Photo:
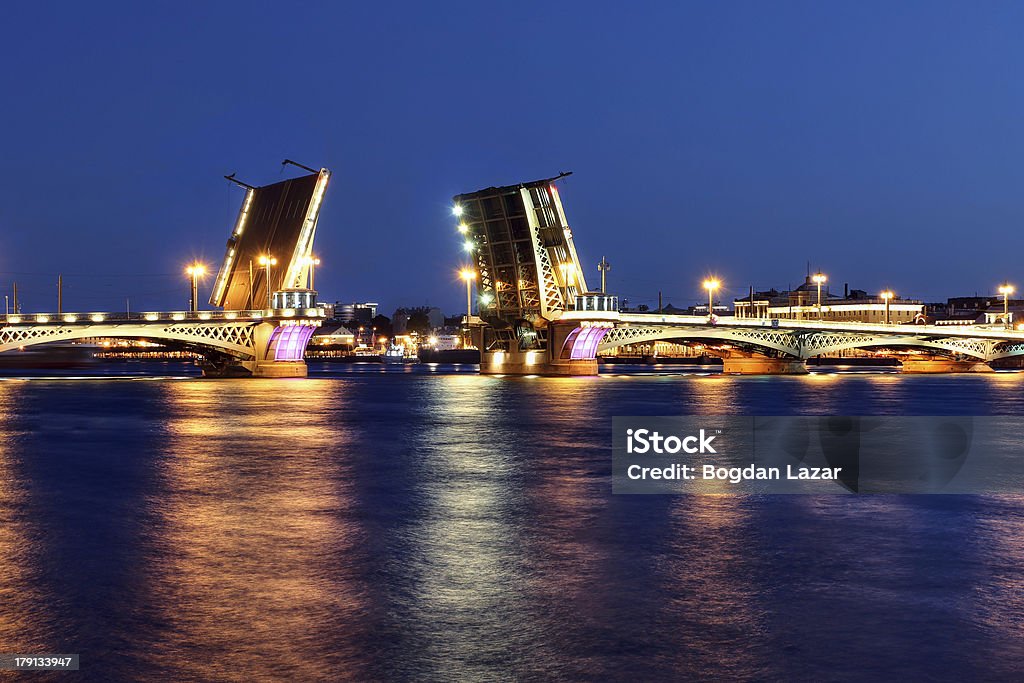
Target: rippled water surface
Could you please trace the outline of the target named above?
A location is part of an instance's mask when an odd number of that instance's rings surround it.
[[[520,679],[659,680],[691,677],[820,680],[867,678],[944,680],[1018,678],[1024,664],[1024,499],[956,496],[852,497],[612,496],[610,477],[610,416],[701,414],[1024,414],[1024,374],[930,376],[867,373],[761,378],[629,373],[577,379],[480,377],[470,367],[364,368],[317,366],[308,380],[200,380],[170,366],[164,378],[4,378],[0,387],[0,652],[80,652],[82,680],[499,680]]]

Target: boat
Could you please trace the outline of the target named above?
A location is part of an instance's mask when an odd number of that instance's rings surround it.
[[[391,344],[380,357],[381,361],[387,364],[397,364],[418,363],[419,359],[414,349],[410,348],[408,350],[404,344]]]

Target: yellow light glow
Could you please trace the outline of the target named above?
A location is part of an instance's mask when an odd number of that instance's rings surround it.
[[[259,257],[259,263],[261,266],[272,265],[276,265],[278,260],[274,257],[265,255]]]
[[[812,278],[813,282],[817,284],[821,284],[827,281],[827,276],[820,272],[815,274]]]
[[[468,269],[464,269],[460,271],[460,277],[464,280],[475,280],[477,276],[475,271]]]
[[[713,291],[719,288],[721,283],[716,279],[708,279],[703,282],[703,287],[708,290]]]
[[[105,316],[102,314],[97,313],[90,316],[90,320],[94,322],[102,322],[105,320]]]
[[[895,293],[889,290],[884,290],[886,291],[881,292],[880,295],[882,299],[889,300],[895,297]]]
[[[463,234],[466,234],[469,230],[468,226],[464,222],[460,222],[457,227],[458,231]]]
[[[205,265],[198,263],[196,263],[189,266],[186,270],[187,274],[191,276],[198,277],[205,275],[207,271]]]
[[[16,324],[21,322],[21,317],[19,316],[13,315],[8,317],[8,322]]]
[[[202,320],[209,320],[211,319],[211,315],[209,312],[199,313],[199,318]]]
[[[156,313],[149,313],[145,315],[145,320],[150,321],[155,321],[159,319],[159,315]]]
[[[1007,295],[1013,294],[1015,290],[1014,286],[1007,283],[1000,286],[998,290],[1000,294]]]
[[[63,320],[66,322],[73,323],[77,321],[77,316],[73,314],[69,314],[64,316]]]
[[[464,210],[462,206],[457,204],[452,207],[452,214],[455,216],[462,216]]]
[[[41,323],[45,323],[49,321],[48,317],[44,315],[37,315],[36,318],[36,322]]]

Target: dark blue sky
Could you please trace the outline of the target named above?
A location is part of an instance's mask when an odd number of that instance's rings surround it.
[[[428,303],[458,312],[463,290],[454,275],[461,256],[448,201],[455,193],[575,171],[559,188],[593,287],[602,254],[613,263],[608,288],[636,303],[656,301],[659,288],[677,306],[701,299],[700,280],[709,271],[721,276],[729,293],[799,283],[810,260],[837,284],[933,299],[977,292],[989,294],[1004,277],[1024,286],[1020,253],[1024,237],[1024,96],[1022,82],[1024,7],[1018,3],[765,2],[737,3],[370,3],[176,3],[6,6],[0,29],[0,150],[0,279],[20,281],[25,310],[54,309],[56,273],[66,273],[66,310],[118,310],[130,294],[133,309],[184,307],[187,295],[183,265],[194,256],[218,264],[242,194],[220,177],[232,171],[256,185],[276,181],[283,157],[335,171],[318,232],[318,288],[328,300],[378,300],[388,315],[396,306]]]

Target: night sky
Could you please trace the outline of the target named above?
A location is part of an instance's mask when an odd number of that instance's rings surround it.
[[[833,284],[935,300],[957,295],[992,293],[1003,278],[1024,287],[1024,193],[1023,5],[1016,3],[864,2],[594,3],[166,3],[10,3],[0,19],[0,276],[5,294],[17,279],[25,311],[56,309],[56,273],[65,274],[65,311],[122,310],[129,295],[133,310],[184,309],[189,289],[182,269],[194,257],[219,265],[243,192],[221,178],[232,171],[252,185],[278,181],[284,157],[335,172],[319,226],[317,285],[323,300],[375,300],[388,315],[399,305],[433,304],[458,313],[464,291],[455,274],[461,262],[460,240],[449,207],[452,194],[574,171],[559,187],[592,288],[600,282],[595,264],[605,255],[612,264],[608,289],[635,304],[656,302],[659,288],[678,307],[702,300],[701,278],[719,274],[729,295],[801,283],[808,266],[825,271]]]

